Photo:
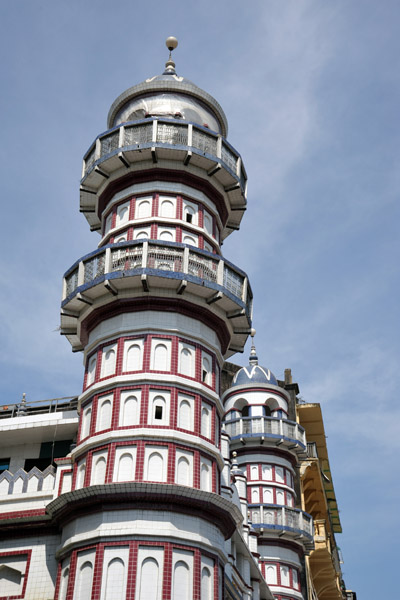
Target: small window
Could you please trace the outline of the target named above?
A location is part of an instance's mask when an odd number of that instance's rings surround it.
[[[10,458],[0,458],[0,473],[4,471],[9,469],[10,463]]]
[[[244,406],[241,412],[241,416],[244,417],[249,417],[249,414],[250,408],[247,404],[246,406]]]
[[[188,212],[186,214],[186,222],[191,223],[192,223],[193,215],[192,213]]]
[[[157,420],[162,420],[163,416],[163,407],[161,406],[155,406],[155,413],[154,418]]]

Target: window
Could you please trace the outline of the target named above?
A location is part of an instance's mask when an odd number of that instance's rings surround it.
[[[193,204],[185,200],[183,200],[183,221],[193,224],[197,225],[197,220],[198,208],[196,204]]]
[[[206,557],[202,557],[201,572],[201,600],[212,600],[213,596],[213,563],[211,559],[207,559]]]
[[[190,465],[189,460],[185,456],[181,456],[177,461],[176,474],[176,484],[187,486],[191,485],[191,480]]]
[[[187,344],[179,343],[179,361],[178,370],[180,374],[191,377],[194,377],[195,361],[195,347]]]
[[[90,385],[94,382],[95,378],[96,365],[97,359],[96,355],[90,358],[88,364],[88,370],[87,375],[86,386]]]
[[[244,406],[241,412],[241,416],[244,417],[248,417],[250,412],[250,408],[247,404],[246,406]]]
[[[148,239],[150,236],[150,228],[146,229],[135,230],[134,237],[135,240],[140,239]]]
[[[121,235],[114,238],[114,243],[125,242],[126,240],[126,235]]]
[[[168,453],[168,448],[157,446],[147,446],[145,449],[145,460],[144,479],[148,481],[166,482],[166,469]]]
[[[120,415],[119,426],[130,426],[135,425],[139,423],[139,409],[140,411],[138,395],[140,393],[136,391],[134,395],[130,392],[122,392],[120,399]]]
[[[113,344],[112,346],[107,346],[103,348],[102,354],[101,373],[101,377],[107,377],[115,373],[116,363],[116,355],[117,345]]]
[[[170,392],[166,391],[161,391],[163,392],[152,390],[154,391],[150,391],[149,400],[149,406],[148,423],[154,425],[169,425],[169,412],[170,396]]]
[[[263,502],[268,504],[272,504],[274,503],[273,492],[273,488],[268,487],[263,489]]]
[[[149,198],[145,199],[137,200],[136,207],[136,218],[140,219],[141,218],[146,218],[151,216],[151,203]]]
[[[285,498],[283,490],[276,490],[276,504],[283,505],[285,504]]]
[[[299,579],[297,569],[293,568],[292,568],[292,574],[293,586],[295,589],[299,589]]]
[[[129,209],[130,203],[128,202],[121,205],[117,208],[116,225],[117,227],[128,221],[129,217]]]
[[[212,385],[212,361],[211,356],[210,356],[203,352],[202,355],[202,371],[201,378],[202,382],[210,386]]]
[[[171,199],[164,199],[160,198],[159,200],[160,204],[160,208],[159,215],[162,217],[170,218],[174,218],[176,213],[175,208],[175,200]]]
[[[182,243],[183,243],[197,247],[198,247],[198,237],[193,235],[191,235],[183,234],[182,239]]]
[[[135,480],[136,446],[127,447],[129,446],[120,446],[116,448],[115,459],[114,475],[113,477],[114,481],[122,482],[125,481],[131,481]]]
[[[121,558],[114,557],[107,565],[106,572],[105,585],[102,586],[102,591],[101,600],[119,600],[125,597],[126,579],[126,570],[124,562]]]
[[[280,569],[281,585],[284,586],[290,586],[289,571],[289,567],[285,566],[281,566]]]
[[[213,230],[212,219],[210,215],[204,210],[204,228],[207,233],[211,236],[213,235]]]
[[[98,403],[98,407],[97,422],[96,431],[102,431],[111,428],[112,412],[112,402],[110,397],[99,398]]]
[[[149,557],[142,561],[140,572],[140,583],[138,600],[161,600],[161,581],[159,564],[155,558]]]
[[[270,465],[262,465],[262,478],[263,480],[272,481],[272,466]]]
[[[112,221],[113,215],[111,212],[107,217],[105,223],[104,232],[105,234],[109,232],[111,228],[112,224]]]
[[[138,340],[129,340],[125,341],[124,346],[124,353],[123,368],[124,372],[140,371],[142,367],[143,339]]]
[[[169,229],[164,229],[159,229],[158,234],[158,238],[161,240],[165,241],[169,241],[171,242],[175,240],[175,230]]]
[[[162,371],[170,371],[171,342],[167,340],[152,339],[151,358],[151,370]]]
[[[266,564],[265,569],[266,580],[268,584],[277,584],[277,573],[276,566],[274,565],[267,565]]]
[[[200,473],[200,489],[204,491],[212,491],[212,468],[211,461],[205,458],[201,458]]]
[[[69,575],[69,568],[65,568],[62,573],[60,585],[59,600],[66,600],[67,591]]]
[[[0,458],[0,473],[2,473],[4,471],[9,469],[10,465],[10,458]]]
[[[284,471],[282,467],[277,467],[276,465],[275,470],[275,480],[280,483],[284,483]]]
[[[193,431],[194,411],[193,409],[194,405],[194,399],[189,397],[185,397],[178,395],[178,427],[186,430]]]
[[[28,571],[27,567],[28,561],[28,554],[18,552],[15,554],[1,554],[0,559],[0,593],[3,598],[22,598],[22,593],[24,584],[24,580],[28,578]]]
[[[259,470],[258,465],[252,465],[250,469],[250,479],[254,480],[258,480],[259,478]]]
[[[91,420],[92,410],[91,405],[84,408],[83,412],[81,429],[81,433],[80,440],[84,439],[89,436],[90,430]]]
[[[101,484],[105,484],[106,474],[106,465],[107,453],[102,452],[93,454],[92,465],[91,485]]]
[[[76,489],[79,489],[83,487],[85,479],[86,469],[86,460],[84,460],[79,463],[78,464],[77,472],[76,485]]]
[[[182,550],[174,550],[172,559],[173,563],[172,588],[172,600],[187,600],[193,598],[193,553]]]
[[[257,488],[252,488],[251,491],[251,503],[259,503],[259,489]]]
[[[208,404],[204,403],[202,403],[201,414],[201,434],[205,437],[210,439],[211,437],[211,408]]]
[[[92,584],[93,574],[93,564],[91,560],[79,561],[78,558],[77,571],[77,575],[75,585],[74,600],[86,600],[91,597]]]

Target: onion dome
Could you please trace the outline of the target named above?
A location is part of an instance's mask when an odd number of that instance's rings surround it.
[[[231,387],[234,387],[250,385],[273,385],[278,386],[277,380],[272,372],[268,369],[258,364],[258,359],[254,343],[255,329],[251,330],[252,343],[249,360],[249,366],[243,367],[235,374]]]
[[[113,102],[108,115],[108,129],[125,123],[152,117],[179,119],[185,120],[207,128],[226,137],[228,128],[227,120],[224,111],[217,101],[209,94],[184,77],[178,76],[175,70],[175,64],[170,54],[178,45],[176,38],[170,37],[165,41],[170,53],[163,74],[147,79],[143,82],[126,90]]]

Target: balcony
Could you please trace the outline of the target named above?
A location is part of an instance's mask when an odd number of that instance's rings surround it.
[[[270,533],[277,532],[280,538],[284,537],[301,540],[307,550],[310,551],[314,548],[313,535],[313,521],[311,516],[307,513],[298,509],[294,509],[276,505],[249,504],[250,517],[254,528],[261,533]]]
[[[219,256],[178,243],[141,240],[108,245],[85,256],[72,266],[65,274],[64,281],[61,322],[61,332],[69,338],[73,346],[78,348],[80,343],[77,337],[77,321],[83,309],[105,295],[119,296],[117,294],[141,295],[145,292],[151,292],[154,288],[174,291],[179,295],[190,294],[210,305],[217,303],[219,309],[223,310],[233,326],[233,338],[231,344],[233,351],[240,351],[246,341],[251,321],[252,301],[252,293],[245,273]]]
[[[292,421],[262,416],[255,416],[251,417],[243,417],[224,422],[225,430],[231,438],[231,442],[234,446],[235,441],[242,444],[251,443],[262,444],[266,442],[275,444],[277,446],[283,446],[288,449],[294,451],[300,457],[304,457],[306,450],[306,441],[304,429],[297,423]]]
[[[228,226],[229,231],[225,231],[225,238],[232,229],[237,229],[245,209],[247,176],[240,155],[222,136],[212,132],[206,128],[174,119],[149,119],[140,121],[130,122],[102,133],[90,147],[84,158],[81,185],[81,210],[93,228],[99,228],[100,222],[96,212],[96,195],[100,192],[105,181],[122,168],[128,169],[133,165],[147,161],[154,164],[164,159],[177,161],[179,167],[186,168],[189,164],[202,169],[209,178],[215,177],[224,190],[230,206],[233,211],[230,216]]]
[[[326,520],[322,519],[314,520],[315,534],[314,538],[315,544],[315,549],[311,552],[310,559],[310,568],[314,586],[319,599],[324,600],[342,600],[343,597],[340,583],[341,581],[341,572],[340,561],[337,548],[333,541],[334,538],[328,533]]]

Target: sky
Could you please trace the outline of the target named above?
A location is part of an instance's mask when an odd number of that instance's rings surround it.
[[[255,339],[259,360],[281,379],[285,368],[290,367],[304,401],[321,403],[333,478],[344,532],[336,537],[344,558],[344,582],[363,600],[389,596],[397,586],[399,513],[400,410],[396,392],[399,358],[399,142],[399,94],[400,4],[395,0],[228,0],[192,2],[173,0],[166,2],[51,0],[0,2],[1,85],[0,104],[2,119],[0,152],[2,231],[0,306],[0,371],[2,386],[0,404],[14,404],[26,391],[28,401],[80,394],[82,383],[82,354],[73,354],[67,341],[58,333],[62,275],[78,258],[97,247],[99,235],[91,232],[79,209],[79,183],[82,157],[98,133],[105,131],[108,109],[120,92],[162,71],[167,57],[165,38],[173,34],[180,41],[174,57],[177,71],[213,95],[223,107],[229,122],[228,140],[242,155],[249,179],[247,209],[241,227],[223,245],[223,255],[248,273],[253,290]],[[243,353],[230,360],[246,365],[250,344]]]

